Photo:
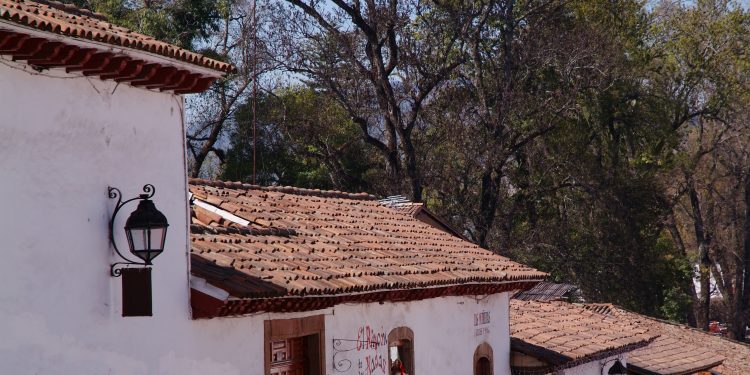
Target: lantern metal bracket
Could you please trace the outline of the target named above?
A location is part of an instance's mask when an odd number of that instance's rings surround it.
[[[117,247],[114,235],[114,225],[116,216],[122,207],[131,202],[138,200],[148,199],[154,196],[155,192],[155,187],[149,183],[143,186],[144,194],[140,194],[139,196],[123,201],[121,191],[114,187],[108,187],[108,195],[110,199],[117,199],[116,205],[109,223],[109,238],[113,248],[117,255],[125,261],[113,263],[110,268],[110,275],[114,277],[118,277],[122,275],[121,268],[129,265],[150,266],[151,262],[143,262],[133,261],[122,254]]]

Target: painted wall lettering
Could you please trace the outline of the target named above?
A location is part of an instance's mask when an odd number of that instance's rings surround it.
[[[358,340],[357,351],[369,349],[376,350],[382,346],[387,346],[387,336],[381,327],[379,332],[368,325],[363,326],[359,327],[357,334],[357,342]]]
[[[490,311],[484,311],[482,312],[474,314],[474,327],[476,327],[474,331],[474,335],[476,337],[489,335],[490,331],[488,327],[486,327],[490,322]]]
[[[368,325],[365,325],[358,328],[357,337],[357,351],[359,356],[358,367],[360,375],[387,374],[388,363],[387,358],[387,348],[388,346],[387,335],[382,327],[378,330]]]
[[[485,327],[482,327],[475,329],[475,336],[479,336],[488,335],[490,332],[489,328]]]
[[[388,360],[380,353],[366,354],[364,357],[359,359],[359,375],[387,374]]]
[[[356,338],[333,338],[333,364],[335,372],[344,373],[352,373],[360,375],[387,375],[388,371],[388,346],[387,335],[382,327],[380,329],[376,329],[368,325],[364,325],[357,328]],[[356,368],[352,365],[356,364]]]
[[[474,326],[484,325],[485,324],[489,324],[490,322],[490,312],[486,311],[485,312],[477,313],[474,314]]]

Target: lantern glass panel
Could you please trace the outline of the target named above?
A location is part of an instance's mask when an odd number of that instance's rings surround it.
[[[134,252],[147,250],[149,241],[148,240],[148,230],[140,228],[130,228],[127,232],[129,239],[131,243],[131,248]]]
[[[154,227],[156,228],[151,228],[150,233],[150,241],[149,248],[153,250],[162,250],[164,244],[166,232],[166,227]]]

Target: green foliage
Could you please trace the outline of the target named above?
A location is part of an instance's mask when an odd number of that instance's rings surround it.
[[[669,211],[669,203],[660,183],[660,173],[670,164],[671,150],[679,141],[678,135],[673,131],[671,117],[666,114],[659,99],[650,94],[642,79],[652,62],[651,52],[645,49],[644,39],[648,38],[646,23],[647,17],[636,2],[579,2],[579,17],[601,33],[605,31],[612,41],[610,53],[626,58],[614,61],[612,82],[605,88],[586,92],[579,97],[577,115],[528,153],[543,153],[547,158],[535,158],[543,185],[560,185],[572,180],[573,189],[562,189],[541,197],[537,202],[535,223],[526,223],[527,217],[521,216],[518,236],[529,246],[512,251],[516,258],[549,270],[557,277],[581,285],[587,300],[612,302],[647,314],[663,316],[666,311],[673,316],[681,315],[676,304],[665,310],[664,305],[668,294],[670,301],[681,299],[685,279],[680,274],[681,257],[670,243],[663,241],[663,219]],[[549,173],[546,165],[559,165],[557,173]],[[545,245],[539,239],[555,235]],[[530,247],[536,251],[524,251]]]
[[[301,187],[355,191],[363,191],[368,186],[364,180],[368,171],[368,154],[356,136],[357,129],[353,127],[343,110],[324,96],[312,90],[299,87],[292,87],[258,98],[256,110],[257,116],[256,183],[263,185],[289,185]],[[252,181],[253,144],[252,139],[252,102],[248,102],[240,108],[236,116],[237,126],[231,136],[231,147],[228,153],[222,177],[229,180]]]
[[[664,293],[664,299],[658,316],[661,316],[669,320],[682,323],[688,323],[688,319],[686,319],[688,312],[691,308],[691,299],[688,292],[685,289],[685,285],[692,285],[693,281],[693,271],[690,262],[684,257],[677,257],[669,259],[674,265],[671,269],[677,273],[668,276],[672,276],[678,283],[681,282],[680,286],[665,286]],[[665,238],[664,241],[671,245],[671,238]]]
[[[437,126],[426,133],[423,152],[437,178],[431,181],[427,194],[430,207],[448,218],[457,226],[472,232],[482,196],[483,165],[500,157],[510,137],[527,134],[552,122],[554,130],[518,149],[505,162],[504,167],[490,176],[502,173],[501,194],[488,246],[515,259],[551,273],[554,280],[579,284],[587,301],[611,302],[648,314],[685,320],[686,279],[682,267],[686,260],[665,237],[663,223],[671,205],[661,178],[674,164],[672,151],[682,142],[673,125],[674,114],[666,109],[664,95],[654,90],[647,79],[653,79],[653,67],[661,53],[652,42],[652,19],[639,1],[575,1],[566,12],[544,19],[545,25],[535,25],[535,38],[556,38],[551,33],[581,34],[571,40],[582,40],[597,45],[590,57],[565,60],[563,50],[552,56],[545,55],[545,65],[534,67],[535,59],[523,65],[523,85],[513,92],[513,99],[522,103],[504,110],[506,139],[493,140],[493,130],[468,126],[472,114],[465,109],[476,99],[457,88],[446,91],[442,110],[426,120]],[[599,69],[603,76],[599,84],[581,88],[575,86],[586,79],[584,67],[572,81],[557,64],[583,64],[581,60]],[[571,111],[554,114],[550,112],[560,102]],[[536,40],[528,40],[522,53],[540,53],[529,49]],[[484,80],[485,85],[504,78],[497,74]],[[540,100],[547,108],[535,109]]]
[[[71,0],[67,2],[104,14],[110,22],[176,45],[192,50],[196,41],[207,38],[212,31],[217,31],[219,11],[227,0],[218,1],[212,0],[169,0],[165,1],[143,0]]]

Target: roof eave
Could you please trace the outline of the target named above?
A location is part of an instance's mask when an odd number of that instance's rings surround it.
[[[578,366],[583,364],[626,353],[649,345],[657,336],[647,340],[643,340],[619,347],[600,351],[575,359],[565,355],[538,345],[529,343],[519,338],[511,337],[511,349],[518,351],[545,361],[553,365],[556,371]]]
[[[263,312],[276,312],[281,313],[320,310],[344,303],[369,303],[404,302],[451,296],[496,294],[529,287],[540,281],[534,280],[520,280],[503,282],[462,284],[432,287],[419,287],[404,289],[395,289],[330,295],[284,296],[260,298],[244,298],[230,297],[220,308],[216,309],[214,316],[193,316],[194,319],[245,315]]]
[[[573,358],[541,346],[529,343],[519,338],[511,337],[511,349],[528,355],[555,366],[562,365],[573,360]]]
[[[127,55],[135,59],[142,60],[148,63],[152,63],[169,66],[210,77],[217,79],[226,75],[226,73],[221,71],[170,58],[153,53],[116,45],[49,32],[44,31],[20,24],[8,21],[0,18],[0,30],[6,30],[25,34],[35,37],[42,38],[58,42],[83,48],[92,48],[102,52]]]

